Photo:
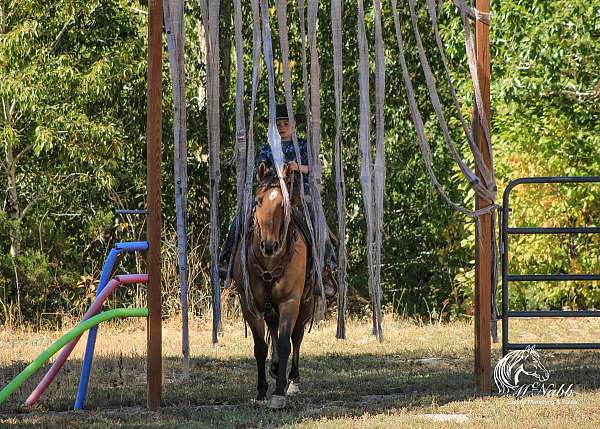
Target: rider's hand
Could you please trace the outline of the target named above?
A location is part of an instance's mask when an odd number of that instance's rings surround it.
[[[290,161],[288,164],[288,166],[289,170],[295,172],[295,171],[299,171],[299,166],[297,162],[295,161]]]

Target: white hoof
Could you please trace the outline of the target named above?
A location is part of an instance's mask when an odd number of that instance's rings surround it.
[[[285,407],[286,405],[286,400],[285,396],[276,395],[272,395],[268,402],[267,406],[272,409],[281,409]]]
[[[290,380],[288,386],[287,390],[287,394],[288,396],[292,396],[297,394],[300,393],[299,382],[298,380]]]

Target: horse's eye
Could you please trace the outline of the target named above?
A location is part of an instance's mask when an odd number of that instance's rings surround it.
[[[257,197],[256,200],[255,199],[257,205],[260,206],[262,203],[262,197]]]

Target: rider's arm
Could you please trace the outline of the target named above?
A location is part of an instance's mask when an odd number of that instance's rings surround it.
[[[310,171],[309,169],[308,160],[307,144],[306,140],[302,139],[297,143],[299,143],[300,163],[295,163],[295,171],[298,171],[304,175],[308,175]]]
[[[273,162],[272,155],[272,153],[269,145],[267,144],[262,144],[259,149],[259,152],[256,158],[255,166],[259,166],[262,162],[266,163],[268,167],[271,167]]]

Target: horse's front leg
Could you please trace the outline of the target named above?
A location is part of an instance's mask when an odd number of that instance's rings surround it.
[[[279,358],[278,353],[277,347],[278,341],[277,326],[273,327],[275,328],[270,329],[271,337],[271,364],[269,370],[269,375],[275,380],[277,379],[278,373]]]
[[[278,371],[275,389],[269,403],[269,407],[274,408],[281,408],[285,407],[285,390],[287,386],[287,365],[291,349],[290,339],[298,316],[299,308],[299,302],[295,299],[291,299],[279,304],[279,310],[280,314],[279,319],[277,346],[279,360]]]
[[[300,348],[303,338],[305,330],[304,324],[297,321],[293,331],[291,339],[293,348],[292,355],[292,363],[289,375],[289,385],[286,392],[288,396],[296,394],[300,392],[299,387],[300,378],[299,371],[299,360]]]
[[[250,317],[245,320],[247,321],[252,333],[254,342],[254,354],[257,365],[257,373],[258,377],[257,382],[257,395],[256,400],[261,401],[266,399],[266,395],[268,388],[268,384],[266,378],[266,372],[265,368],[266,364],[266,360],[268,353],[268,347],[265,338],[264,320]]]

